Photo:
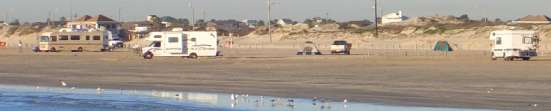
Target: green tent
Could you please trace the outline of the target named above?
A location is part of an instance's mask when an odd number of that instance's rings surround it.
[[[434,49],[434,51],[436,51],[449,52],[453,51],[453,50],[448,42],[449,41],[439,41],[437,42],[436,43]]]

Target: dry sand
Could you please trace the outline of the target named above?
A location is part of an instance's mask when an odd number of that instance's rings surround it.
[[[240,93],[292,97],[324,97],[336,100],[348,99],[354,101],[404,105],[444,107],[485,108],[523,111],[532,110],[551,110],[551,68],[551,57],[539,57],[532,61],[516,61],[512,62],[498,61],[491,61],[484,53],[474,52],[470,55],[461,54],[445,56],[441,54],[433,54],[439,56],[415,56],[392,52],[367,55],[369,51],[354,51],[358,55],[344,56],[293,56],[295,49],[224,49],[225,57],[207,58],[202,58],[195,60],[172,57],[158,57],[151,60],[145,60],[138,56],[127,52],[118,52],[104,53],[96,52],[74,53],[67,52],[34,54],[29,52],[18,53],[17,49],[0,49],[0,84],[9,84],[39,86],[58,86],[58,80],[64,80],[71,86],[92,88],[99,87],[117,89],[167,90],[205,92]],[[530,106],[538,103],[537,107]]]

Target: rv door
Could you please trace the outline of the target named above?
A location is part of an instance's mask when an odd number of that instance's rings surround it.
[[[182,41],[181,39],[182,43],[182,54],[187,54],[185,55],[189,54],[188,51],[189,53],[188,44],[188,36],[186,34],[182,34]]]

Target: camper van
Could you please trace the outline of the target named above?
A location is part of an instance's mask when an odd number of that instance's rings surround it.
[[[533,57],[537,56],[537,51],[539,40],[538,35],[536,31],[522,30],[503,30],[491,32],[490,39],[492,42],[492,60],[496,60],[498,58],[503,58],[507,61],[511,61],[516,59],[529,60]]]
[[[44,33],[39,36],[39,42],[38,51],[54,52],[61,51],[73,51],[77,52],[90,51],[106,51],[111,49],[108,44],[109,36],[110,34],[106,31],[95,31],[93,32],[50,32]]]
[[[146,40],[151,41],[150,45],[142,49],[142,54],[145,59],[151,59],[155,56],[172,56],[181,57],[196,58],[200,56],[218,56],[218,41],[217,32],[184,31],[169,31],[167,32],[151,32],[149,38]]]

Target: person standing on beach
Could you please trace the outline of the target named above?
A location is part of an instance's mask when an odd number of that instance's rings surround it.
[[[19,41],[18,45],[19,51],[19,53],[22,53],[22,41]]]

